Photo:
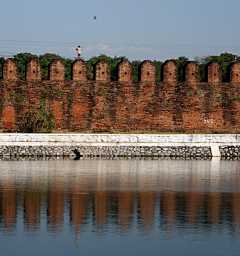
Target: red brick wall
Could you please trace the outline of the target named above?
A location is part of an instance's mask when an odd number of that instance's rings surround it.
[[[214,61],[212,62],[206,66],[206,71],[205,69],[206,74],[207,82],[214,83],[221,83],[222,81],[222,69],[220,65],[217,61]]]
[[[132,82],[133,80],[133,71],[132,64],[127,60],[125,59],[121,61],[117,66],[118,74],[117,73],[118,79],[118,81],[121,82]]]
[[[199,82],[197,63],[192,62],[185,74],[191,77],[185,82],[176,82],[176,67],[169,61],[163,68],[165,77],[163,82],[152,82],[152,77],[155,72],[151,62],[144,62],[146,69],[141,69],[145,81],[132,82],[131,65],[125,61],[120,66],[119,81],[109,81],[109,66],[104,62],[99,62],[96,70],[99,74],[94,81],[79,81],[75,80],[67,81],[57,79],[44,81],[32,80],[19,80],[15,81],[6,79],[0,81],[0,129],[16,130],[16,123],[20,114],[28,109],[32,109],[45,104],[48,112],[54,112],[55,128],[61,130],[79,131],[84,130],[91,130],[112,131],[116,130],[125,131],[142,130],[204,132],[235,133],[240,131],[240,83],[236,81],[231,83],[203,82]],[[211,65],[209,74],[214,74],[209,77],[219,77],[218,66]],[[239,76],[239,65],[233,66],[235,78]],[[58,63],[53,71],[57,70],[61,73],[62,63]],[[125,74],[128,81],[123,81]],[[150,77],[148,82],[146,77]]]
[[[177,84],[173,84],[161,82],[152,83],[152,82],[125,83],[111,82],[104,83],[95,81],[79,82],[71,81],[56,81],[28,82],[21,80],[17,82],[13,83],[9,81],[0,80],[0,129],[16,129],[15,124],[19,115],[29,108],[35,108],[46,102],[47,111],[52,112],[53,110],[56,122],[55,127],[62,130],[120,130],[124,131],[137,130],[176,131],[185,130],[191,132],[237,132],[240,128],[240,83],[235,83],[210,84],[208,83],[190,84],[183,82]]]
[[[82,59],[79,59],[75,60],[75,61],[72,66],[72,80],[77,81],[87,81],[87,65]]]
[[[25,76],[26,80],[41,80],[41,79],[42,73],[41,75],[42,70],[40,62],[36,59],[31,59],[26,65],[26,74]]]
[[[232,63],[230,67],[230,82],[235,83],[233,82],[238,82],[239,84],[240,80],[240,63],[234,62],[236,63]]]
[[[177,83],[178,79],[178,70],[176,64],[172,61],[166,61],[162,66],[162,78],[163,82],[173,83]]]
[[[3,64],[3,79],[8,80],[18,80],[18,66],[17,62],[14,59],[10,58],[6,60]]]
[[[185,81],[189,83],[199,83],[200,81],[200,68],[198,64],[194,61],[190,61],[186,64],[185,69]]]
[[[61,60],[54,60],[50,63],[49,68],[49,80],[64,80],[65,76],[65,66]]]
[[[95,64],[94,69],[94,80],[99,81],[103,81],[105,82],[110,81],[110,67],[109,62],[108,64],[106,60],[100,60]]]
[[[149,60],[144,60],[146,61],[143,61],[139,67],[139,72],[140,78],[139,76],[139,81],[144,82],[148,81],[148,82],[152,81],[150,82],[155,82],[155,67],[153,63]]]

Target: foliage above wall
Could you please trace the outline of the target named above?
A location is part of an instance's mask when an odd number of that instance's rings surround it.
[[[71,66],[74,61],[74,59],[64,58],[59,55],[51,53],[47,53],[43,55],[38,56],[30,53],[21,53],[14,55],[14,59],[17,61],[19,68],[19,77],[24,79],[25,75],[25,66],[27,62],[36,57],[42,66],[42,78],[47,80],[48,76],[48,67],[51,61],[55,59],[59,59],[62,60],[65,66],[65,80],[71,80]],[[212,56],[199,57],[195,57],[194,60],[200,65],[200,69],[201,81],[205,81],[205,68],[208,63],[214,60],[218,61],[222,67],[223,75],[223,82],[227,81],[227,67],[233,58],[235,56],[231,53],[223,53],[219,56],[211,55]],[[112,57],[102,54],[101,55],[93,57],[86,61],[88,68],[88,78],[91,80],[93,77],[93,67],[98,60],[103,59],[107,61],[110,65],[110,79],[113,81],[117,80],[117,71],[116,66],[121,60],[126,59],[126,56]],[[189,60],[186,56],[181,56],[177,59],[172,59],[178,67],[178,80],[183,82],[183,67]],[[132,61],[133,69],[133,81],[138,81],[138,68],[142,61],[136,60]],[[161,81],[161,67],[163,62],[155,60],[153,62],[156,68],[156,81]],[[2,77],[2,65],[5,60],[2,56],[0,59],[0,77]],[[240,62],[240,57],[238,57],[236,61]]]

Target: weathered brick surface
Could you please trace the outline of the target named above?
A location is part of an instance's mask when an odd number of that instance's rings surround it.
[[[167,61],[163,64],[162,69],[162,74],[163,82],[176,83],[177,83],[178,79],[178,70],[176,64],[172,61]]]
[[[206,73],[207,82],[212,83],[221,83],[222,81],[222,69],[220,65],[217,61],[214,61],[210,63],[206,66],[205,75]]]
[[[26,65],[26,71],[25,69],[26,77],[25,75],[26,79],[27,80],[41,80],[42,73],[41,75],[41,73],[42,71],[40,62],[35,58],[36,59],[31,59]]]
[[[144,82],[155,82],[155,67],[153,63],[149,60],[144,60],[146,61],[143,61],[139,67],[139,72],[140,78],[139,76],[139,81]]]
[[[95,64],[94,69],[94,80],[99,81],[103,81],[105,82],[110,81],[110,67],[109,63],[106,63],[108,62],[104,60],[100,60]]]
[[[18,80],[18,65],[16,61],[14,59],[10,58],[6,60],[3,64],[3,79],[8,80]]]
[[[87,81],[87,65],[82,59],[78,59],[73,63],[72,68],[72,80],[77,81]]]
[[[185,82],[190,83],[199,83],[200,81],[200,68],[198,64],[194,61],[189,61],[185,66],[185,71],[184,69],[185,75]]]
[[[133,70],[132,65],[129,61],[125,59],[126,60],[122,60],[117,66],[117,73],[118,71],[117,76],[118,74],[117,80],[120,82],[132,82],[133,80]]]
[[[237,132],[240,128],[240,84],[223,83],[218,85],[206,83],[201,83],[194,85],[188,83],[182,82],[175,85],[162,82],[158,82],[154,83],[150,82],[124,83],[113,82],[101,83],[97,81],[78,82],[72,81],[58,81],[26,82],[22,80],[15,83],[8,81],[0,80],[0,129],[15,129],[19,114],[30,108],[34,108],[41,105],[45,101],[48,112],[53,111],[56,122],[55,127],[62,130],[100,130],[104,131],[109,130],[120,130],[124,131],[139,130],[172,131],[180,131],[184,130],[192,132]]]
[[[232,63],[230,66],[230,82],[233,83],[237,82],[238,84],[240,81],[240,63],[234,62],[236,63]]]
[[[16,123],[20,114],[29,109],[33,109],[45,104],[48,112],[54,112],[55,128],[61,130],[91,130],[108,131],[117,130],[126,131],[139,130],[200,132],[209,133],[213,132],[224,133],[235,133],[240,131],[240,82],[224,83],[218,81],[220,74],[219,66],[213,63],[208,70],[210,82],[199,82],[199,66],[194,62],[190,62],[186,67],[186,82],[176,82],[177,71],[172,62],[168,62],[163,65],[164,82],[155,82],[155,67],[151,62],[145,61],[141,66],[141,78],[139,82],[132,82],[131,66],[128,61],[124,61],[118,65],[119,70],[118,81],[110,81],[110,65],[104,61],[99,61],[95,67],[95,80],[80,80],[79,71],[84,70],[84,62],[76,62],[76,80],[64,81],[64,65],[58,60],[51,63],[50,68],[50,80],[41,81],[0,79],[0,129],[16,129]],[[229,66],[236,78],[239,71],[239,63]],[[10,68],[15,66],[12,61],[8,61]]]
[[[64,80],[65,76],[65,66],[61,60],[54,60],[50,63],[49,68],[49,80]]]

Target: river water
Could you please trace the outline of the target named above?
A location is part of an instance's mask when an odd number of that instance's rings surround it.
[[[35,161],[0,161],[0,249],[1,255],[82,255],[129,255],[134,256],[157,255],[239,255],[240,251],[240,166],[239,161],[227,161],[214,158],[210,160],[132,159],[90,159],[84,158],[77,161],[68,159]]]

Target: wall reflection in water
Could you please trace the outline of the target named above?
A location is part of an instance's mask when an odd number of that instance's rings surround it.
[[[207,160],[203,161],[143,160],[99,160],[85,159],[78,161],[65,160],[42,161],[1,162],[0,173],[0,232],[11,232],[16,229],[19,224],[19,216],[22,216],[22,222],[25,229],[34,232],[39,232],[40,226],[43,219],[47,219],[47,231],[52,232],[62,232],[64,221],[69,223],[77,237],[87,226],[91,225],[95,231],[101,232],[111,229],[129,231],[134,224],[141,229],[150,232],[157,226],[161,230],[171,231],[173,229],[187,229],[220,230],[224,227],[228,229],[234,234],[238,234],[240,219],[240,168],[238,161],[231,161]]]

